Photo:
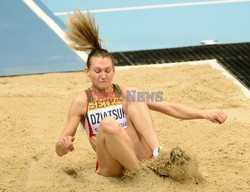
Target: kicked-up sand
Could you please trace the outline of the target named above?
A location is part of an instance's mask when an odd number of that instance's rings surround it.
[[[58,139],[66,121],[69,107],[74,97],[90,86],[90,82],[85,76],[83,72],[47,74],[0,78],[0,150],[0,192],[30,191],[39,192],[46,191],[71,192],[94,191],[125,192],[166,191],[170,192],[199,191],[205,192],[216,191],[250,191],[250,99],[246,98],[242,91],[232,80],[228,79],[220,72],[209,65],[209,61],[203,61],[208,64],[198,65],[178,65],[170,67],[150,67],[130,68],[116,71],[114,82],[119,84],[128,85],[146,91],[163,91],[164,101],[181,103],[208,111],[223,110],[228,116],[227,121],[221,125],[212,123],[206,120],[180,120],[152,111],[153,120],[158,133],[161,144],[166,152],[178,146],[186,152],[194,163],[186,169],[190,179],[185,182],[173,173],[171,178],[157,174],[154,166],[148,162],[142,163],[142,169],[135,173],[126,173],[122,176],[113,178],[101,176],[95,173],[96,156],[89,143],[85,132],[77,129],[74,152],[62,157],[58,157],[55,152],[55,143]]]

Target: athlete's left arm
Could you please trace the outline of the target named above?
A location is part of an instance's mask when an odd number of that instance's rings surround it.
[[[149,108],[150,109],[176,118],[185,120],[196,119],[206,119],[212,121],[210,122],[219,123],[221,124],[224,123],[227,117],[227,116],[224,112],[220,111],[210,112],[205,112],[201,110],[183,105],[179,104],[162,102],[148,102],[147,104]]]

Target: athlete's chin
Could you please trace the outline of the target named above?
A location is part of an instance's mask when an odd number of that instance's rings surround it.
[[[101,90],[105,90],[109,88],[111,84],[108,82],[102,82],[98,83],[98,88]]]

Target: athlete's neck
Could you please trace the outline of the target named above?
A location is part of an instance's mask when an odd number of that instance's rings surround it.
[[[94,95],[101,95],[105,97],[109,96],[111,96],[109,95],[114,93],[113,84],[111,84],[108,88],[104,89],[99,89],[93,86],[92,84],[91,89],[92,90],[93,90]]]

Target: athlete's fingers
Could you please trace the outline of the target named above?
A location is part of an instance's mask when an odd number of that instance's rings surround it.
[[[73,142],[75,139],[75,137],[68,136],[67,139],[67,150],[72,151],[74,150]]]
[[[224,123],[227,117],[226,114],[220,111],[221,112],[216,112],[214,115],[214,119],[213,117],[214,122],[220,123],[220,124]]]
[[[66,141],[67,145],[67,149],[70,150],[72,145],[71,137],[67,137]]]
[[[67,137],[64,137],[63,140],[63,142],[65,150],[68,150],[69,146],[69,142]]]
[[[73,142],[75,139],[75,137],[71,137],[70,139],[70,143],[69,150],[72,151],[74,150]]]
[[[223,120],[222,119],[219,114],[218,116],[217,114],[216,119],[219,124],[221,124]]]
[[[66,150],[67,148],[67,146],[64,138],[62,138],[60,142],[61,147],[65,148],[63,149]]]
[[[74,149],[73,142],[75,139],[75,137],[70,136],[66,136],[62,138],[60,142],[60,145],[65,149],[63,150],[69,151],[73,151]]]
[[[227,120],[227,115],[225,113],[221,112],[219,112],[218,115],[220,119],[220,123],[219,121],[220,124],[225,122],[226,118]]]
[[[223,118],[221,112],[216,112],[215,117],[216,121],[221,124],[223,122]]]
[[[71,151],[75,150],[74,149],[74,147],[72,143],[71,145],[70,145],[68,150]]]
[[[63,137],[61,141],[62,146],[67,152],[70,144],[68,140],[68,137]]]

